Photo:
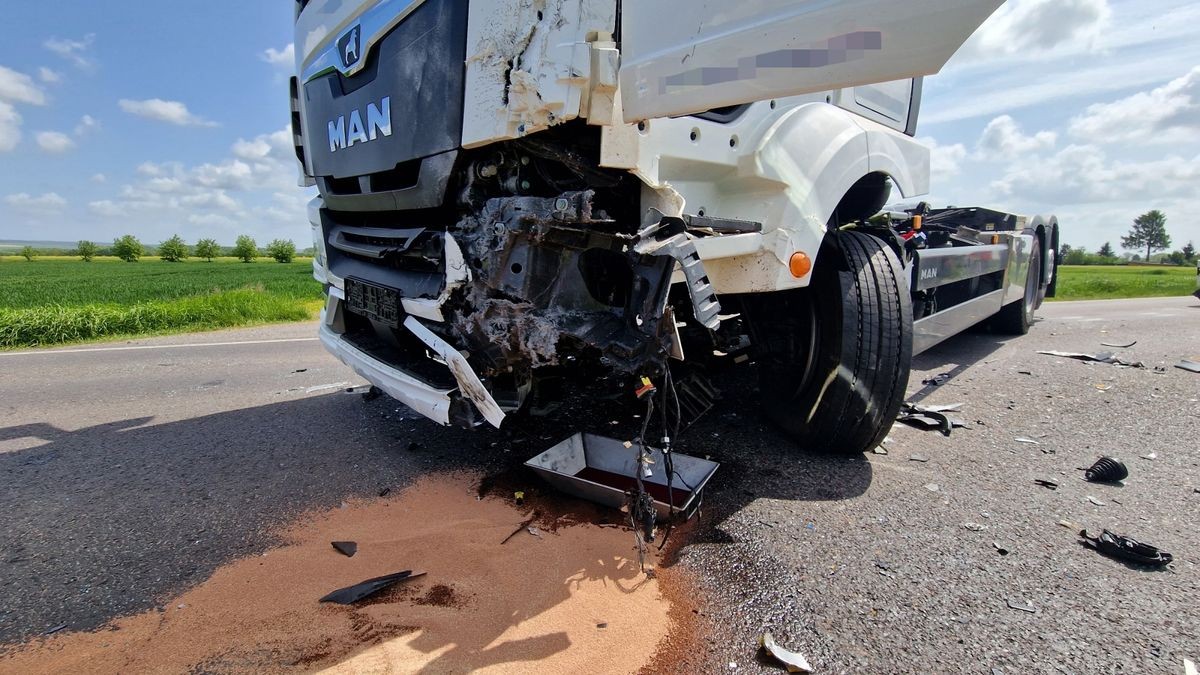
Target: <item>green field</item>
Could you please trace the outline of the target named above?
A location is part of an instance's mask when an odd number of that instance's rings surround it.
[[[1056,300],[1075,300],[1178,296],[1189,295],[1196,290],[1196,273],[1194,267],[1116,266],[1064,266],[1058,268],[1059,277]]]
[[[135,263],[99,258],[88,264],[73,258],[40,257],[29,263],[21,258],[0,258],[0,348],[28,347],[111,337],[210,329],[312,318],[321,305],[321,287],[311,276],[312,268],[309,258],[283,265],[265,258],[248,264],[222,258],[211,263],[195,260],[172,264],[149,258]]]

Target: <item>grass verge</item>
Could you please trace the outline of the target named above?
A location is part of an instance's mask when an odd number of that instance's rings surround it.
[[[1060,266],[1056,300],[1079,300],[1182,296],[1189,295],[1196,290],[1196,274],[1194,268],[1186,267],[1120,266]]]
[[[43,258],[30,262],[0,262],[0,349],[24,348],[117,337],[204,330],[308,319],[315,315],[321,304],[321,288],[311,277],[311,264],[307,259],[290,264],[187,261],[183,263],[98,261],[91,264],[69,259]]]

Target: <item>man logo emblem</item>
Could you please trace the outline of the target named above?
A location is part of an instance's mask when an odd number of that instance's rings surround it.
[[[338,48],[341,55],[344,67],[349,68],[355,65],[360,59],[360,49],[361,45],[360,36],[360,26],[356,26],[338,39]]]

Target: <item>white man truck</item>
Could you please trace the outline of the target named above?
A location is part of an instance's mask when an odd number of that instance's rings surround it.
[[[297,0],[291,122],[305,183],[320,188],[308,209],[315,249],[314,274],[328,292],[319,335],[330,352],[389,395],[441,425],[495,425],[564,397],[618,383],[679,382],[734,361],[758,364],[763,410],[804,446],[860,453],[880,443],[904,400],[912,355],[982,321],[1003,332],[1025,333],[1042,298],[1054,294],[1058,225],[1053,217],[1023,217],[982,208],[886,209],[894,188],[905,200],[929,192],[930,151],[914,140],[924,76],[936,72],[1003,0]]]

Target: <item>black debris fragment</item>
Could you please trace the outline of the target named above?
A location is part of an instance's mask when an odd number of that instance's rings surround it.
[[[414,572],[410,569],[396,573],[365,580],[352,586],[336,590],[322,597],[319,602],[331,602],[344,605],[352,604],[402,581],[424,575],[425,572]]]
[[[363,400],[367,402],[373,401],[382,395],[382,391],[377,387],[372,385],[370,388],[361,394]]]
[[[1200,362],[1195,361],[1188,359],[1184,359],[1174,365],[1176,366],[1174,367],[1195,373],[1200,373]]]
[[[1116,482],[1121,481],[1127,478],[1129,474],[1127,467],[1121,462],[1115,458],[1109,457],[1101,457],[1089,468],[1085,470],[1084,479],[1090,482]]]
[[[353,557],[357,551],[357,543],[353,541],[335,541],[330,543],[337,551],[348,557]]]
[[[943,384],[951,378],[951,373],[942,373],[923,380],[922,384],[926,385],[939,386]]]
[[[1113,348],[1129,348],[1135,346],[1138,341],[1134,341],[1127,344],[1099,343],[1103,346]]]
[[[1078,533],[1082,539],[1081,544],[1092,548],[1105,555],[1132,563],[1156,567],[1163,567],[1171,563],[1173,559],[1172,555],[1153,546],[1139,542],[1131,538],[1115,534],[1104,528],[1099,536],[1091,536],[1085,528]]]
[[[1052,490],[1056,490],[1059,485],[1056,481],[1047,479],[1034,479],[1034,483]]]
[[[949,436],[954,425],[945,413],[906,402],[901,409],[901,414],[897,421],[913,427],[925,430],[938,430],[945,436]]]
[[[381,489],[378,493],[379,498],[380,497],[384,497],[388,495],[391,491],[391,487],[386,487]]]
[[[66,623],[61,623],[45,631],[44,635],[52,635],[65,629],[69,625]]]
[[[529,528],[539,515],[535,512],[533,516],[523,522],[513,531],[500,542],[501,546],[505,544],[520,532],[525,531]]]
[[[297,369],[293,370],[293,373],[303,373],[307,371],[309,369],[305,368],[299,368],[301,369]]]

